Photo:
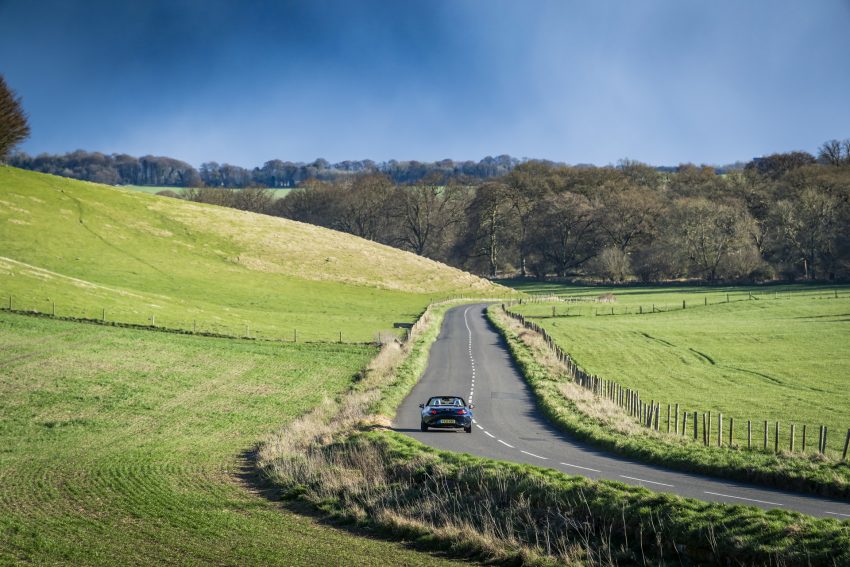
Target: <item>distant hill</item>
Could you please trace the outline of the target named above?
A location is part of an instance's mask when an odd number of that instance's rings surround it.
[[[284,219],[162,197],[8,167],[0,167],[0,300],[5,305],[12,298],[13,308],[23,308],[68,315],[180,327],[198,328],[287,339],[300,332],[299,340],[347,340],[372,340],[376,332],[391,328],[395,321],[411,321],[432,298],[458,294],[493,294],[502,290],[487,281],[428,259],[335,231]]]

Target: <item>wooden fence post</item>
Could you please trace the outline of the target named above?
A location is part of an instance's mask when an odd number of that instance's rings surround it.
[[[682,427],[681,432],[682,436],[684,436],[686,432],[687,420],[688,416],[688,412],[684,412],[683,415]]]
[[[805,453],[806,449],[806,441],[807,425],[803,423],[802,436],[802,452]]]
[[[707,418],[704,424],[707,428],[705,434],[705,439],[706,441],[704,445],[709,446],[711,442],[711,431],[712,427],[711,416],[711,412],[709,411],[706,416]]]
[[[764,422],[764,437],[763,450],[767,451],[768,439],[768,422],[766,419]]]
[[[818,451],[819,453],[823,453],[823,426],[822,424],[819,428],[818,447]]]
[[[679,433],[679,405],[677,402],[675,405],[675,427],[674,432],[677,436]]]
[[[751,420],[747,420],[747,448],[751,450],[752,440],[752,424]]]
[[[696,410],[694,413],[694,441],[698,441],[698,413]]]
[[[297,342],[297,329],[294,329],[293,338],[293,342]]]
[[[704,445],[708,445],[708,430],[706,422],[707,417],[707,413],[703,413],[703,443]]]
[[[823,429],[823,440],[821,453],[824,454],[826,453],[827,445],[827,436],[828,428],[824,424]]]
[[[779,421],[775,421],[775,453],[779,453],[779,440],[780,426]]]
[[[718,433],[717,437],[718,441],[718,447],[722,447],[722,413],[718,413]]]
[[[660,401],[657,405],[656,403],[655,420],[654,427],[656,432],[659,431],[660,419]],[[669,407],[668,405],[668,409],[669,411]]]
[[[792,454],[794,452],[795,440],[795,429],[796,427],[794,423],[791,424],[790,434],[790,438],[789,449]]]
[[[734,419],[733,417],[730,417],[729,422],[729,442],[728,444],[730,448],[734,445],[733,441]]]
[[[667,434],[670,434],[671,430],[671,404],[668,403],[667,412]]]
[[[848,429],[847,437],[846,438],[843,452],[842,459],[843,461],[846,460],[848,451],[848,447],[850,447],[850,429]]]

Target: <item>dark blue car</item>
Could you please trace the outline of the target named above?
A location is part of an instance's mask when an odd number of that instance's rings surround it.
[[[463,428],[466,433],[471,433],[473,416],[472,411],[474,404],[467,405],[463,398],[456,396],[437,396],[429,398],[427,403],[419,405],[421,412],[421,430],[426,431],[430,428]]]

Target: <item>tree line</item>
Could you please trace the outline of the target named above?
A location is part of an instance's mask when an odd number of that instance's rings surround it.
[[[321,158],[309,163],[272,160],[251,169],[225,163],[205,162],[197,169],[185,162],[167,157],[147,155],[139,158],[125,154],[108,154],[79,150],[63,154],[40,154],[34,157],[22,152],[13,153],[8,160],[10,166],[94,182],[115,185],[145,185],[149,186],[242,188],[251,187],[284,188],[296,187],[309,180],[333,181],[363,174],[383,174],[395,183],[413,183],[429,177],[438,177],[442,179],[457,178],[476,180],[499,177],[507,173],[521,162],[517,159],[507,155],[485,158],[479,161],[455,161],[447,159],[435,162],[403,161],[391,160],[379,163],[369,160],[352,161],[348,160],[333,164]]]
[[[276,201],[268,190],[254,189],[248,192],[206,188],[186,192],[185,198],[256,211],[331,228],[396,247],[490,277],[513,275],[544,277],[586,278],[605,281],[699,279],[707,281],[847,279],[850,275],[850,140],[825,142],[816,157],[801,151],[756,158],[739,169],[719,174],[714,167],[686,164],[666,172],[628,159],[610,167],[574,167],[531,161],[519,164],[504,175],[474,183],[432,176],[413,183],[397,184],[385,173],[366,173],[334,180],[311,179]]]

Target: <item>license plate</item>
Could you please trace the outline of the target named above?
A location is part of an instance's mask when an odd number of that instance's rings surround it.
[[[452,419],[443,419],[439,421],[442,424],[454,424],[456,420]]]

